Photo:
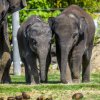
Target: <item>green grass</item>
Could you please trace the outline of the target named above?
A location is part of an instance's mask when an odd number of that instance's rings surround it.
[[[68,85],[70,84],[64,84],[60,83],[60,78],[59,71],[55,70],[52,71],[50,71],[49,74],[48,81],[49,79],[48,84],[31,85],[27,85],[25,84],[25,80],[24,75],[20,76],[16,76],[12,75],[11,74],[12,84],[1,84],[0,87],[0,96],[4,96],[6,98],[8,96],[14,96],[20,94],[24,91],[28,92],[31,96],[31,100],[36,100],[36,98],[40,95],[44,95],[44,94],[46,95],[51,94],[54,99],[55,100],[72,100],[71,98],[74,93],[81,92],[84,96],[85,97],[81,100],[100,100],[100,74],[99,72],[95,73],[92,73],[91,76],[91,82],[89,83],[72,84]]]

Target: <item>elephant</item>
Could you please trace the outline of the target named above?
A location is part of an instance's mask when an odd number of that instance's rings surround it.
[[[71,5],[63,11],[62,12],[61,14],[54,18],[54,17],[49,18],[49,23],[53,33],[55,36],[56,43],[56,47],[57,59],[60,71],[60,78],[62,83],[77,83],[81,82],[80,75],[81,70],[82,72],[82,82],[89,82],[90,80],[90,61],[92,53],[93,44],[93,40],[95,31],[95,26],[92,17],[81,8],[79,6],[75,5]]]
[[[7,0],[9,4],[9,8],[8,12],[11,13],[13,13],[22,9],[27,6],[26,0]]]
[[[47,82],[47,76],[48,70],[51,60],[50,49],[51,51],[51,42],[52,34],[51,29],[48,23],[45,23],[40,17],[32,15],[33,16],[31,16],[24,22],[23,22],[18,31],[17,36],[18,43],[20,56],[23,63],[24,63],[25,67],[25,75],[26,83],[29,84],[39,84],[41,82]],[[37,60],[39,64],[39,68],[37,62]]]
[[[14,12],[21,9],[25,6],[26,6],[26,0],[0,0],[0,83],[7,83],[11,82],[10,75],[9,77],[9,72],[11,64],[11,59],[10,50],[10,46],[9,39],[7,31],[7,17],[8,13],[12,14]]]

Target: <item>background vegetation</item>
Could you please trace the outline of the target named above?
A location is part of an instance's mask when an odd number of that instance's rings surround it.
[[[78,5],[84,9],[86,11],[92,15],[95,20],[98,16],[95,14],[93,13],[97,13],[100,12],[100,0],[26,0],[27,2],[27,7],[20,11],[20,21],[21,23],[26,20],[29,16],[33,15],[37,15],[42,17],[43,19],[47,21],[48,18],[50,17],[54,17],[60,14],[62,10],[72,4],[74,4]],[[11,34],[12,26],[11,22],[12,24],[12,20],[11,16],[8,16],[9,27],[8,30],[10,34],[10,40],[12,36]],[[98,40],[98,36],[96,36],[95,42],[99,41]],[[100,29],[99,30],[100,32]]]

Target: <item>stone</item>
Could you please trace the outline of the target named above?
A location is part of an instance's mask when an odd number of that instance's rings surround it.
[[[29,96],[26,92],[22,92],[23,99],[30,99],[30,94]]]
[[[79,100],[83,98],[83,94],[81,93],[75,93],[72,97],[72,99],[77,100]]]
[[[15,100],[15,97],[8,97],[7,100]]]

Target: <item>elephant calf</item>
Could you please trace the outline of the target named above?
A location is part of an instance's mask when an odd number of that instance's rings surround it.
[[[60,15],[55,18],[50,18],[49,21],[50,25],[52,30],[55,35],[56,41],[56,46],[57,58],[60,69],[61,75],[61,81],[64,83],[69,83],[73,81],[74,82],[79,82],[80,80],[80,68],[82,65],[82,82],[86,82],[90,81],[90,61],[92,50],[93,45],[93,41],[95,30],[95,26],[93,20],[90,15],[89,15],[82,9],[79,6],[75,5],[71,5],[63,11]]]
[[[50,51],[51,45],[51,39],[52,35],[50,27],[48,23],[43,22],[43,20],[36,16],[32,16],[28,18],[21,26],[18,31],[17,38],[18,40],[19,50],[22,62],[24,63],[25,67],[26,82],[29,83],[37,84],[41,81],[42,82],[46,82],[47,80],[47,74],[49,65],[51,61]],[[38,58],[40,69],[40,77],[39,79],[39,74],[37,66],[37,60]]]

